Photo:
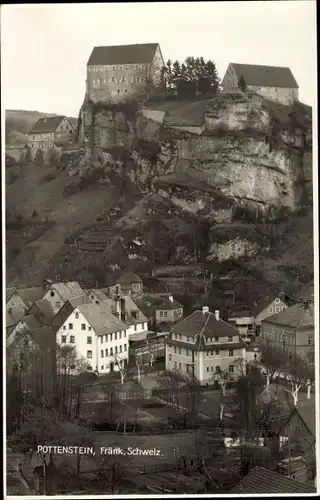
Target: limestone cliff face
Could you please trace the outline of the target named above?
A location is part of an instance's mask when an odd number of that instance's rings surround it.
[[[86,160],[72,166],[69,173],[84,175],[89,171],[96,170],[115,183],[125,179],[143,195],[154,193],[159,199],[167,200],[182,213],[190,214],[207,220],[212,224],[231,224],[239,219],[249,222],[275,220],[280,213],[297,211],[303,205],[312,204],[312,157],[311,108],[299,103],[289,106],[274,103],[254,94],[237,94],[219,96],[206,102],[182,103],[171,102],[147,107],[131,105],[122,107],[85,103],[80,111],[80,133]],[[212,236],[206,259],[229,258],[257,253],[262,243],[239,234],[220,240]]]

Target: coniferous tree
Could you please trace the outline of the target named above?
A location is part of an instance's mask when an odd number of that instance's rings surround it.
[[[243,76],[241,74],[241,78],[240,76],[238,83],[238,86],[241,92],[246,92],[247,90],[247,86]]]

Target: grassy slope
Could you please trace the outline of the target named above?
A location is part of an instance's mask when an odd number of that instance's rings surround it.
[[[30,219],[34,208],[41,219],[47,216],[49,221],[55,221],[56,225],[35,240],[26,244],[22,232],[15,233],[16,243],[20,243],[22,251],[13,263],[7,251],[7,283],[39,283],[49,272],[52,259],[60,252],[66,237],[71,232],[91,224],[99,214],[107,209],[114,199],[115,193],[110,189],[98,186],[93,189],[77,193],[71,197],[61,198],[62,191],[69,179],[66,172],[58,172],[56,179],[50,182],[44,182],[43,178],[53,169],[48,167],[39,168],[31,164],[23,171],[23,177],[19,177],[14,183],[6,187],[6,204],[7,208],[15,207],[17,211],[23,213],[26,218]],[[14,234],[8,231],[6,237],[9,247]],[[20,172],[18,167],[16,173]]]

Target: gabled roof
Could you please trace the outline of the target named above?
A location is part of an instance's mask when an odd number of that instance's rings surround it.
[[[179,303],[176,299],[170,300],[171,293],[160,293],[158,294],[146,294],[135,299],[135,301],[142,311],[145,311],[145,314],[150,315],[154,314],[156,310],[174,310],[183,308],[183,305]]]
[[[204,313],[199,310],[194,312],[186,318],[178,323],[172,328],[172,332],[189,336],[195,336],[201,332],[206,337],[222,337],[238,335],[238,333],[236,329],[221,319],[217,320],[212,312]],[[231,344],[229,348],[232,348]]]
[[[133,283],[143,283],[143,281],[137,274],[129,272],[129,273],[122,274],[117,280],[117,283],[115,284],[124,285],[130,285]]]
[[[68,282],[64,283],[56,283],[52,284],[50,288],[56,291],[60,296],[63,300],[68,300],[69,298],[73,298],[85,295],[84,292],[80,286],[78,282]]]
[[[31,305],[37,301],[41,300],[45,294],[46,290],[42,287],[30,287],[32,288],[17,289],[17,291],[21,297],[25,302],[31,306]]]
[[[294,412],[297,412],[302,419],[309,430],[314,437],[316,436],[316,422],[315,413],[316,411],[315,406],[315,402],[312,400],[308,401],[300,402],[299,406],[294,409]]]
[[[269,66],[229,63],[234,69],[238,80],[243,75],[246,85],[263,86],[290,88],[298,88],[298,85],[289,67],[285,67]]]
[[[268,469],[260,467],[255,467],[229,492],[232,494],[271,494],[306,493],[315,493],[317,489],[304,483],[300,483]]]
[[[21,319],[27,325],[30,330],[40,328],[42,325],[34,315],[28,315]]]
[[[67,300],[73,307],[74,308],[75,308],[80,305],[87,304],[91,303],[91,302],[88,296],[84,294],[82,294],[80,295],[75,297],[69,298]]]
[[[40,118],[36,123],[29,133],[29,134],[36,133],[51,133],[55,131],[60,124],[63,119],[67,117],[63,116],[54,116],[52,117],[48,117]]]
[[[89,59],[87,65],[117,65],[121,64],[150,63],[152,62],[159,43],[147,43],[145,44],[124,45],[116,46],[100,46],[94,47]]]
[[[133,324],[137,324],[142,322],[146,322],[149,320],[148,319],[143,313],[140,309],[136,302],[129,296],[122,296],[121,299],[120,299],[124,306],[124,309],[128,316],[125,322],[129,325]],[[139,314],[137,319],[133,315],[134,311],[137,311]]]
[[[314,304],[310,303],[308,307],[306,308],[304,303],[297,303],[285,310],[277,314],[271,316],[262,321],[265,323],[269,323],[281,326],[287,326],[296,329],[303,329],[314,328]]]
[[[268,298],[263,301],[259,304],[252,310],[252,314],[254,318],[255,318],[271,304],[277,298],[279,298],[281,302],[280,301],[280,305],[282,303],[288,306],[289,305],[284,297],[275,297],[271,299]]]
[[[13,288],[6,288],[6,302],[10,301],[9,300],[16,291],[17,291],[15,287],[11,287]]]
[[[38,318],[41,323],[47,325],[51,323],[56,314],[51,304],[48,300],[44,299],[41,300],[37,301],[36,301],[30,312]]]
[[[101,301],[108,300],[109,298],[107,294],[101,289],[89,289],[85,292],[87,292],[87,295],[91,297],[92,295],[96,296],[97,300]]]
[[[6,317],[6,328],[8,328],[17,325],[21,319],[22,319],[26,312],[25,309],[18,307],[12,307],[10,314],[7,310]]]
[[[83,315],[92,327],[97,335],[102,334],[113,333],[122,330],[127,330],[128,326],[121,321],[116,318],[110,311],[111,310],[109,302],[102,302],[97,305],[93,303],[80,305],[78,309]]]

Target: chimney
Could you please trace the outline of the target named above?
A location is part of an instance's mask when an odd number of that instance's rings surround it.
[[[215,318],[218,322],[220,318],[219,317],[219,310],[215,310]]]
[[[208,306],[204,306],[203,305],[202,310],[203,315],[209,313],[209,307]]]

